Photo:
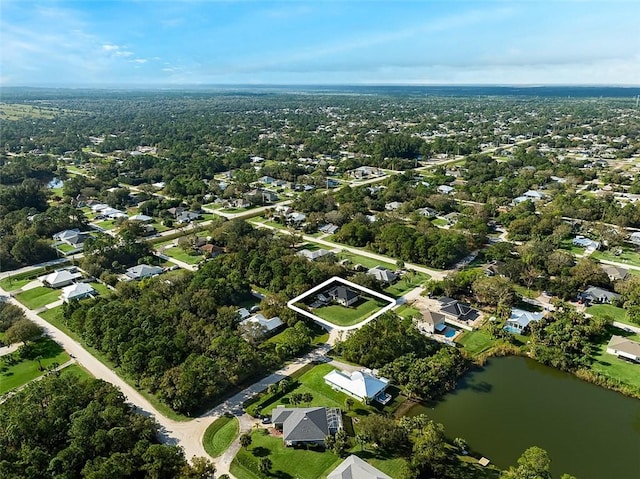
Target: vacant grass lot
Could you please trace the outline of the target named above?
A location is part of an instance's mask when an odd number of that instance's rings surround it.
[[[3,367],[4,361],[0,359],[0,379],[0,395],[15,388],[21,386],[42,375],[46,372],[39,369],[39,362],[35,359],[28,359],[22,360],[17,351],[9,355],[14,358],[16,364]],[[33,351],[30,357],[35,358],[40,357],[40,363],[45,369],[55,363],[62,364],[70,359],[69,356],[58,343],[46,337],[44,337],[31,344]]]
[[[636,266],[640,266],[640,253],[630,249],[624,249],[620,255],[616,255],[609,251],[598,251],[594,252],[591,256],[596,259],[609,261]]]
[[[466,351],[473,356],[485,352],[494,346],[495,342],[489,335],[489,334],[481,330],[477,330],[475,331],[468,331],[463,333],[457,342],[463,346]]]
[[[203,444],[206,451],[211,457],[217,457],[227,450],[239,432],[239,423],[237,418],[233,416],[222,416],[214,421],[206,430],[203,439]]]
[[[0,287],[6,291],[13,291],[18,289],[22,287],[30,282],[35,279],[39,276],[45,273],[45,268],[39,268],[33,270],[8,276],[0,280]]]
[[[38,309],[48,304],[59,300],[61,292],[59,289],[54,289],[43,287],[37,287],[23,292],[16,295],[17,300],[30,309]]]
[[[615,321],[631,325],[639,326],[636,324],[629,320],[626,315],[626,311],[622,308],[607,304],[596,304],[585,309],[587,313],[600,318],[607,316],[611,317]]]
[[[184,262],[188,264],[197,264],[205,258],[199,254],[192,255],[186,252],[180,247],[173,247],[167,249],[163,251],[163,255],[164,254],[179,261]]]
[[[405,274],[399,281],[384,289],[386,293],[393,297],[399,297],[407,293],[417,287],[420,286],[430,278],[430,276],[426,274],[412,271]]]
[[[102,296],[106,296],[110,295],[113,291],[108,288],[105,284],[97,282],[91,282],[90,285]]]
[[[105,221],[100,221],[94,224],[104,230],[110,230],[116,227],[116,220],[103,220]]]
[[[388,304],[384,301],[371,299],[364,300],[360,299],[356,306],[346,307],[339,305],[329,305],[314,309],[313,313],[319,317],[339,326],[349,326],[357,324]]]
[[[364,256],[359,255],[349,252],[343,251],[338,254],[338,259],[347,259],[351,261],[353,265],[359,264],[368,269],[373,268],[379,265],[380,266],[385,267],[392,270],[396,270],[397,266],[391,263],[379,262],[381,261]]]
[[[268,479],[275,477],[307,479],[317,479],[324,476],[340,464],[342,459],[330,452],[310,450],[284,447],[282,438],[269,435],[268,431],[261,429],[252,433],[252,443],[248,450],[241,449],[236,456],[231,465],[231,473],[239,479]],[[259,467],[260,458],[268,456],[273,464],[270,474],[264,474],[260,472]]]
[[[77,364],[71,364],[60,371],[60,376],[72,376],[77,377],[84,380],[88,379],[92,379],[94,376],[87,370],[81,366]]]

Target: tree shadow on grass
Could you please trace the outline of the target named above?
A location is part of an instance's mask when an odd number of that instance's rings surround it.
[[[293,476],[288,473],[281,471],[277,470],[279,471],[273,471],[269,473],[269,476],[281,479],[293,479]]]
[[[251,453],[256,457],[265,457],[269,456],[270,452],[267,448],[260,446],[256,446],[251,449]]]

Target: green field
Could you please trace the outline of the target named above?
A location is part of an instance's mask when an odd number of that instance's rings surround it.
[[[54,247],[57,249],[61,252],[66,254],[67,253],[77,250],[77,248],[65,243],[62,243]]]
[[[105,221],[100,221],[94,224],[104,230],[110,230],[116,227],[116,220],[103,220]]]
[[[39,276],[45,273],[45,268],[38,268],[22,273],[12,274],[0,280],[0,287],[6,291],[13,291],[19,289],[35,279]]]
[[[631,325],[639,326],[627,318],[626,311],[622,308],[607,304],[598,304],[586,308],[586,312],[596,317],[602,318],[607,316],[611,318],[615,321]]]
[[[94,377],[90,372],[78,364],[71,364],[60,371],[60,377],[67,376],[72,376],[77,377],[84,380],[86,379],[90,379]]]
[[[448,225],[448,221],[446,219],[440,218],[436,218],[431,221],[434,226],[441,227]]]
[[[405,294],[429,280],[431,276],[419,272],[409,271],[397,282],[384,289],[386,293],[393,297],[399,297]]]
[[[338,254],[338,258],[341,260],[344,259],[348,259],[354,265],[359,264],[368,269],[373,268],[377,266],[385,267],[394,271],[397,267],[395,264],[382,262],[378,261],[378,260],[352,253],[348,251],[343,251]],[[335,245],[339,247],[341,245],[337,244]]]
[[[324,451],[318,451],[284,447],[282,437],[272,437],[267,430],[261,429],[251,433],[252,443],[247,450],[241,449],[233,460],[231,467],[231,473],[239,479],[267,479],[273,477],[308,479],[317,479],[322,477],[338,466],[341,461],[339,457],[330,452]],[[270,474],[266,475],[260,472],[259,467],[260,457],[269,457],[273,464]]]
[[[163,251],[163,254],[182,262],[193,265],[200,262],[205,258],[200,254],[192,255],[186,252],[180,247],[173,247],[167,249]]]
[[[52,365],[53,363],[62,364],[69,360],[69,356],[58,343],[46,337],[44,337],[30,344],[33,350],[29,357],[33,359],[21,359],[17,350],[10,355],[17,362],[9,366],[5,359],[0,359],[0,395],[15,388],[21,386],[42,375],[46,372],[46,368]],[[37,357],[41,357],[40,362],[45,371],[40,371]]]
[[[0,103],[0,119],[5,120],[12,121],[29,118],[51,119],[66,112],[65,110],[43,106],[23,104]]]
[[[474,331],[467,331],[463,333],[457,342],[463,346],[465,350],[469,352],[473,356],[485,352],[494,346],[495,342],[485,331],[479,330]]]
[[[319,317],[338,326],[349,326],[357,324],[373,314],[378,310],[389,304],[381,300],[368,299],[363,301],[362,297],[355,306],[346,307],[339,305],[329,305],[314,309],[313,313]]]
[[[206,430],[203,439],[203,444],[206,451],[211,457],[218,457],[227,450],[238,434],[239,430],[239,420],[234,416],[222,416],[214,421]]]
[[[105,285],[105,284],[97,282],[91,282],[90,285],[102,296],[107,296],[109,295],[114,292]]]
[[[636,390],[640,390],[640,364],[633,363],[619,358],[606,352],[608,339],[600,345],[598,350],[593,357],[594,360],[591,366],[591,369],[605,376],[636,388]],[[625,332],[616,328],[612,328],[614,334],[629,336]],[[638,341],[636,336],[631,336],[630,339]]]
[[[23,292],[16,295],[16,299],[28,308],[31,309],[38,309],[48,304],[59,300],[61,292],[59,289],[53,289],[40,286]]]
[[[422,313],[418,310],[412,307],[405,304],[395,310],[396,314],[397,314],[403,318],[408,318],[421,317]]]
[[[594,252],[591,256],[595,259],[601,260],[605,260],[640,267],[640,253],[630,249],[624,249],[620,255],[614,255],[611,251],[598,251]]]

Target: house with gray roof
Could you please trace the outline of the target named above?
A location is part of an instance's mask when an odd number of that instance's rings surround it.
[[[478,318],[478,311],[473,308],[469,305],[448,297],[439,297],[440,308],[440,312],[446,316],[459,321],[472,321]]]
[[[138,280],[151,277],[162,273],[165,270],[161,267],[157,266],[151,266],[146,264],[142,264],[126,269],[125,275],[131,280]]]
[[[330,290],[327,294],[330,298],[335,301],[339,304],[343,306],[348,307],[355,303],[359,300],[359,294],[343,285],[340,285]]]
[[[65,230],[60,232],[53,235],[53,239],[58,242],[67,244],[75,248],[82,248],[84,243],[91,235],[87,232],[82,232],[77,229]]]
[[[607,346],[607,353],[623,358],[640,363],[640,343],[631,340],[621,336],[613,335]]]
[[[327,476],[327,479],[390,479],[392,478],[371,465],[359,457],[354,455],[351,455],[347,458]]]
[[[605,289],[599,287],[589,286],[586,290],[579,294],[578,298],[584,302],[593,303],[602,303],[609,304],[619,299],[620,295],[617,293],[609,291]]]
[[[446,328],[445,321],[445,317],[443,314],[431,311],[427,311],[423,313],[422,318],[418,323],[418,328],[428,333],[433,334],[437,332],[442,332]]]
[[[373,276],[377,280],[383,283],[390,284],[394,282],[398,279],[398,275],[393,271],[387,268],[377,265],[377,266],[368,270],[366,274]]]
[[[333,408],[318,407],[306,408],[294,408],[276,407],[272,413],[272,420],[275,428],[283,432],[283,439],[285,446],[293,446],[311,444],[324,445],[325,437],[334,434],[343,428],[341,409]]]
[[[611,281],[623,280],[627,279],[630,273],[628,269],[621,267],[610,265],[601,264],[601,268],[608,276]]]

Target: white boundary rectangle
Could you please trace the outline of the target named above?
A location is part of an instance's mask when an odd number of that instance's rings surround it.
[[[337,330],[346,331],[359,328],[388,311],[396,306],[396,299],[336,276],[335,276],[314,287],[302,294],[290,300],[287,305],[290,309],[307,317],[326,327]],[[367,294],[381,299],[389,303],[388,305],[355,325],[347,326],[339,326],[295,305],[296,303],[336,282],[338,282]]]

